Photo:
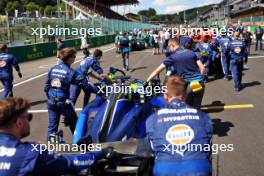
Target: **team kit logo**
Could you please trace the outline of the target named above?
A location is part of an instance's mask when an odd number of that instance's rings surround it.
[[[187,125],[183,124],[178,124],[180,125],[175,125],[170,128],[169,129],[166,134],[166,140],[173,145],[185,145],[191,142],[194,137],[194,132],[192,128]]]
[[[240,54],[241,52],[241,48],[239,47],[235,47],[234,51],[236,52],[234,53]]]
[[[2,68],[6,66],[6,61],[0,58],[0,68]]]
[[[175,152],[183,156],[184,152],[186,151],[186,147],[185,146],[191,142],[195,136],[194,131],[191,127],[185,124],[177,124],[179,125],[175,125],[171,127],[170,127],[166,134],[166,140],[173,146],[177,148]]]
[[[61,86],[61,81],[60,80],[56,78],[55,80],[54,78],[51,82],[51,86],[55,88],[60,88]]]

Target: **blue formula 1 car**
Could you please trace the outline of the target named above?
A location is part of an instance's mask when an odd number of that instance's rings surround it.
[[[90,103],[83,110],[80,114],[77,122],[74,134],[72,139],[72,143],[77,143],[84,137],[90,136],[92,143],[98,143],[120,141],[128,140],[130,138],[135,138],[140,139],[146,137],[145,126],[146,119],[157,109],[164,107],[165,103],[163,97],[152,91],[158,89],[162,90],[159,77],[147,85],[145,85],[145,81],[129,77],[122,71],[114,68],[110,68],[109,75],[115,83],[111,85],[103,83],[103,81],[99,84],[103,85],[106,94],[107,94],[107,98],[105,98],[98,96]],[[121,73],[121,76],[116,76],[117,72]],[[122,91],[116,91],[117,89]],[[110,89],[112,90],[109,94]]]

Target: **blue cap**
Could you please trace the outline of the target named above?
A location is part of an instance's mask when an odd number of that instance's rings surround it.
[[[181,36],[180,39],[180,45],[184,46],[187,42],[188,42],[192,43],[193,41],[193,39],[187,36]]]

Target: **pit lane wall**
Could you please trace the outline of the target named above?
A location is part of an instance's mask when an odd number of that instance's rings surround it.
[[[55,42],[51,42],[49,43],[43,43],[28,45],[23,46],[11,47],[9,49],[9,53],[11,53],[15,55],[19,63],[24,62],[25,62],[47,57],[55,56],[57,52],[57,47]],[[115,38],[115,35],[106,35],[104,36],[92,37],[87,39],[87,43],[88,42],[90,47],[95,47],[107,44],[113,43]],[[76,49],[76,50],[80,50],[81,43],[81,39],[70,39],[72,40],[67,40],[63,41],[66,47],[72,47]]]

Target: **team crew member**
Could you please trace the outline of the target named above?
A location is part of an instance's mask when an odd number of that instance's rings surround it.
[[[61,50],[65,48],[64,42],[63,44],[61,37],[60,39],[60,37],[56,37],[55,41],[57,45],[57,58],[60,58],[60,55],[59,54]]]
[[[171,37],[171,35],[169,31],[170,30],[166,30],[164,34],[162,36],[163,48],[162,49],[163,51],[162,52],[166,54],[168,46],[168,43]]]
[[[188,43],[192,43],[193,44],[194,42],[192,38],[188,36],[180,36],[179,39],[180,47],[185,48],[185,44]],[[193,50],[195,48],[192,46],[191,46]]]
[[[51,134],[55,134],[57,132],[60,118],[61,114],[65,116],[65,125],[70,127],[72,134],[74,131],[77,119],[72,103],[69,99],[70,95],[70,88],[71,84],[75,84],[82,88],[86,93],[91,93],[89,92],[97,93],[98,91],[97,87],[88,82],[85,76],[81,75],[70,67],[74,63],[76,56],[76,51],[70,48],[66,48],[60,51],[61,62],[50,69],[44,90],[48,98],[47,103],[49,120],[48,127],[48,139]]]
[[[250,31],[250,29],[245,29],[242,35],[247,49],[248,55],[250,55],[251,48],[252,38],[253,35],[252,34]],[[244,63],[244,67],[245,69],[249,69],[248,65],[247,67],[248,59],[246,59]]]
[[[122,38],[122,32],[119,33],[118,32],[115,38],[115,39],[116,53],[120,54],[120,41],[119,43],[121,36]]]
[[[104,53],[101,50],[97,49],[94,52],[93,56],[85,58],[80,64],[77,69],[76,71],[81,75],[85,77],[86,77],[89,75],[99,80],[105,77],[108,78],[106,74],[103,74],[103,70],[100,65],[99,61]],[[73,84],[72,86],[71,84],[70,94],[70,100],[75,104],[77,100],[81,90],[81,86],[79,86],[75,84]],[[89,92],[85,92],[84,98],[83,101],[83,107],[84,107],[88,104],[91,93]]]
[[[234,39],[228,44],[226,53],[227,52],[230,55],[231,69],[233,77],[234,83],[234,90],[236,91],[240,91],[242,88],[242,78],[243,66],[244,58],[247,58],[248,56],[247,52],[246,47],[243,41],[239,39],[240,35],[239,32],[235,32],[234,35]]]
[[[127,37],[125,32],[124,31],[123,36],[120,40],[119,43],[120,41],[120,49],[122,54],[123,64],[123,70],[127,70],[128,72],[129,68],[129,51],[130,43],[128,37]]]
[[[168,43],[171,37],[171,35],[168,29],[162,36],[163,46],[162,52],[167,58],[171,53],[169,50]]]
[[[165,108],[159,110],[148,118],[146,122],[147,137],[150,141],[155,158],[155,163],[153,172],[155,176],[196,176],[211,176],[212,171],[212,167],[210,159],[210,152],[208,149],[210,147],[213,131],[211,119],[204,113],[191,107],[185,103],[186,93],[186,82],[178,76],[172,76],[166,78],[165,85],[167,88],[167,93],[164,94],[164,98],[168,103]],[[194,151],[190,149],[192,145],[201,145],[202,148]],[[203,147],[207,147],[207,149],[204,148]]]
[[[263,48],[262,45],[263,47],[262,40],[263,34],[264,32],[261,26],[259,26],[255,29],[256,41],[256,48],[255,49],[257,52],[259,43],[260,45],[260,50],[264,49]]]
[[[22,75],[20,71],[20,68],[16,59],[14,56],[14,55],[8,53],[8,48],[6,44],[0,44],[0,52],[1,50],[0,57],[0,79],[4,87],[4,91],[0,98],[1,99],[2,99],[9,96],[12,97],[13,95],[12,89],[13,87],[13,66],[18,73],[19,78],[22,78]]]
[[[86,56],[84,57],[88,57],[90,54],[89,50],[89,46],[87,42],[86,36],[85,34],[82,38],[81,36],[81,50],[82,50],[84,55]]]
[[[155,31],[153,34],[152,39],[153,53],[153,55],[160,54],[159,41],[160,37],[159,39],[159,35],[158,31]]]
[[[27,114],[30,107],[30,103],[28,101],[21,98],[7,98],[7,99],[0,101],[0,144],[1,148],[0,167],[0,176],[25,176],[29,175],[40,176],[48,176],[46,175],[58,176],[68,174],[75,174],[94,165],[96,161],[102,158],[108,154],[108,156],[112,152],[110,148],[105,149],[87,153],[85,154],[67,155],[63,155],[51,154],[47,151],[43,151],[41,155],[39,151],[36,151],[41,148],[34,143],[23,142],[20,140],[30,135],[30,122],[32,118],[32,114]]]
[[[209,40],[209,36],[204,36],[202,42],[197,44],[196,48],[198,53],[199,58],[204,65],[206,69],[206,74],[204,78],[207,82],[208,80],[208,78],[211,64],[213,55],[213,50],[212,45],[208,42],[210,42]]]
[[[175,39],[171,39],[169,42],[169,46],[171,51],[175,52],[164,60],[162,64],[155,70],[153,71],[147,80],[148,81],[152,80],[153,78],[166,68],[173,67],[174,73],[171,74],[174,75],[178,75],[182,77],[189,85],[187,101],[187,105],[188,104],[195,107],[200,107],[204,93],[204,87],[205,89],[203,78],[204,73],[205,75],[205,68],[201,61],[197,58],[196,54],[191,50],[193,44],[190,42],[185,43],[184,46],[186,48],[179,49],[179,42]]]
[[[222,35],[216,38],[214,44],[216,47],[220,47],[221,55],[221,61],[224,75],[224,79],[226,80],[230,80],[229,74],[230,72],[230,59],[228,53],[226,53],[226,50],[229,43],[232,39],[227,35],[226,34],[222,34]]]
[[[153,30],[149,31],[148,35],[149,33],[149,39],[148,44],[149,42],[149,47],[152,48],[153,46],[153,31],[151,31]]]

